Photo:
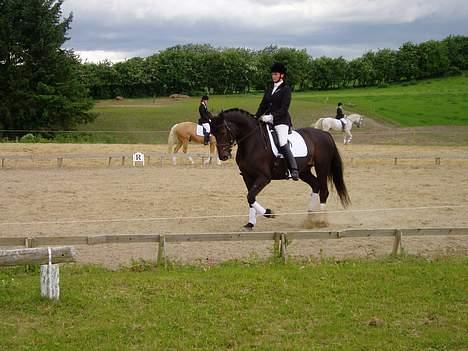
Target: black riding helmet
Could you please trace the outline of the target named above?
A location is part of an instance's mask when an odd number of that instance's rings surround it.
[[[201,101],[208,101],[209,99],[210,98],[206,95],[204,95],[203,97],[202,95]]]
[[[279,62],[275,63],[274,63],[271,68],[271,73],[277,73],[286,74],[287,70],[285,66],[281,63],[277,63]]]

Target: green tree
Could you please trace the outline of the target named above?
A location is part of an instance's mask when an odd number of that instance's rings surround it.
[[[417,45],[411,42],[406,42],[400,47],[397,56],[398,76],[400,80],[407,80],[418,79],[420,76],[420,72],[418,63],[419,61],[419,54]]]
[[[72,19],[72,14],[63,19],[61,8],[63,0],[0,0],[0,97],[0,129],[46,129],[59,130],[72,128],[78,124],[89,122],[96,117],[89,111],[93,104],[87,96],[88,92],[80,75],[82,72],[79,59],[71,50],[65,50],[61,48],[67,39],[67,35]]]
[[[457,71],[464,70],[468,69],[468,37],[459,35],[457,36],[450,36],[443,40],[447,48],[450,62],[450,70]]]
[[[418,47],[418,63],[420,74],[419,78],[427,78],[439,76],[443,75],[448,72],[450,64],[447,47],[444,42],[432,40],[421,43]]]

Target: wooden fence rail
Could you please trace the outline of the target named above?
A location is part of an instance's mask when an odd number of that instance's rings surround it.
[[[102,159],[107,162],[107,166],[110,166],[113,159],[121,160],[121,165],[124,166],[127,159],[131,162],[133,154],[127,153],[113,153],[111,154],[64,154],[45,156],[21,155],[0,155],[1,164],[1,168],[6,167],[6,161],[18,161],[29,160],[33,162],[36,161],[56,161],[59,168],[63,166],[65,160]],[[178,158],[189,158],[187,157],[201,158],[202,162],[209,157],[209,153],[186,153],[188,154],[181,153],[171,154],[163,152],[154,152],[150,153],[145,153],[146,163],[148,165],[150,164],[150,160],[159,160],[161,165],[164,159],[169,159],[172,161],[173,157]]]
[[[116,153],[106,154],[62,154],[46,156],[20,155],[0,155],[1,164],[1,168],[5,167],[8,161],[19,161],[23,160],[38,161],[56,161],[59,168],[63,166],[65,160],[70,160],[103,159],[109,167],[113,160],[120,160],[122,166],[125,165],[126,160],[132,160],[132,154],[126,153]],[[393,163],[393,165],[397,165],[398,161],[421,160],[434,160],[434,165],[440,165],[442,161],[468,161],[468,156],[419,156],[415,157],[405,156],[385,156],[363,155],[358,154],[349,157],[349,161],[351,165],[358,160],[372,160],[376,161],[383,160],[387,160]],[[208,153],[183,153],[171,154],[163,152],[154,152],[150,153],[145,153],[146,163],[148,166],[151,160],[158,160],[161,165],[165,159],[172,160],[173,157],[178,158],[186,158],[188,157],[201,158],[202,164],[208,157]]]
[[[33,247],[72,245],[92,245],[146,243],[158,243],[158,263],[164,259],[166,243],[209,242],[242,241],[275,241],[275,250],[279,248],[283,259],[287,257],[286,246],[292,240],[308,240],[376,237],[394,237],[393,254],[397,254],[401,247],[402,239],[406,236],[427,236],[468,235],[468,227],[462,228],[424,228],[390,229],[350,229],[338,231],[292,231],[270,232],[252,232],[248,233],[242,232],[210,233],[182,234],[139,234],[117,235],[77,236],[65,236],[57,237],[45,236],[16,238],[0,237],[0,247],[18,247],[22,246]]]

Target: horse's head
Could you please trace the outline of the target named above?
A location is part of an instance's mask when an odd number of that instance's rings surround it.
[[[362,125],[363,123],[363,116],[359,116],[359,118],[356,124],[359,129]]]
[[[358,114],[352,114],[348,116],[348,120],[349,118],[355,126],[356,125],[359,129],[362,126],[363,122],[363,116],[362,116]]]
[[[225,161],[232,157],[232,148],[235,143],[235,139],[229,127],[227,122],[222,113],[216,117],[211,120],[211,133],[215,136],[216,140],[216,144],[218,152],[219,158],[223,161]]]

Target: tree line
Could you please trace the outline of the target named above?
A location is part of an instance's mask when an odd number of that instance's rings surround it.
[[[82,81],[89,89],[93,98],[112,98],[119,95],[127,97],[162,96],[174,93],[193,94],[209,93],[214,94],[227,94],[244,93],[264,88],[269,79],[269,68],[273,62],[280,61],[287,65],[289,81],[296,90],[323,89],[331,89],[353,87],[384,86],[391,83],[460,74],[464,70],[468,70],[468,36],[452,35],[440,41],[431,40],[417,44],[410,42],[403,43],[398,50],[386,49],[370,51],[355,59],[347,60],[342,57],[337,58],[321,57],[314,58],[305,51],[292,48],[281,48],[270,46],[260,50],[253,50],[242,48],[216,48],[209,45],[190,44],[171,47],[145,58],[137,57],[116,63],[108,61],[97,63],[82,63],[80,72]]]
[[[62,14],[63,0],[0,0],[0,136],[6,130],[69,130],[78,125],[93,121],[96,115],[91,112],[94,98],[113,98],[119,95],[128,97],[163,96],[173,93],[198,94],[231,94],[262,90],[270,78],[269,68],[276,60],[288,66],[288,80],[296,90],[323,89],[385,85],[390,83],[456,74],[468,69],[468,37],[457,35],[448,37],[440,41],[431,40],[418,44],[406,42],[397,50],[384,49],[368,52],[358,58],[352,60],[324,57],[313,58],[304,50],[271,46],[258,51],[242,48],[216,48],[209,45],[190,44],[174,46],[144,58],[137,57],[114,64],[108,61],[97,63],[83,63],[73,51],[64,49],[73,16]],[[3,134],[9,137],[21,135],[22,131]]]

